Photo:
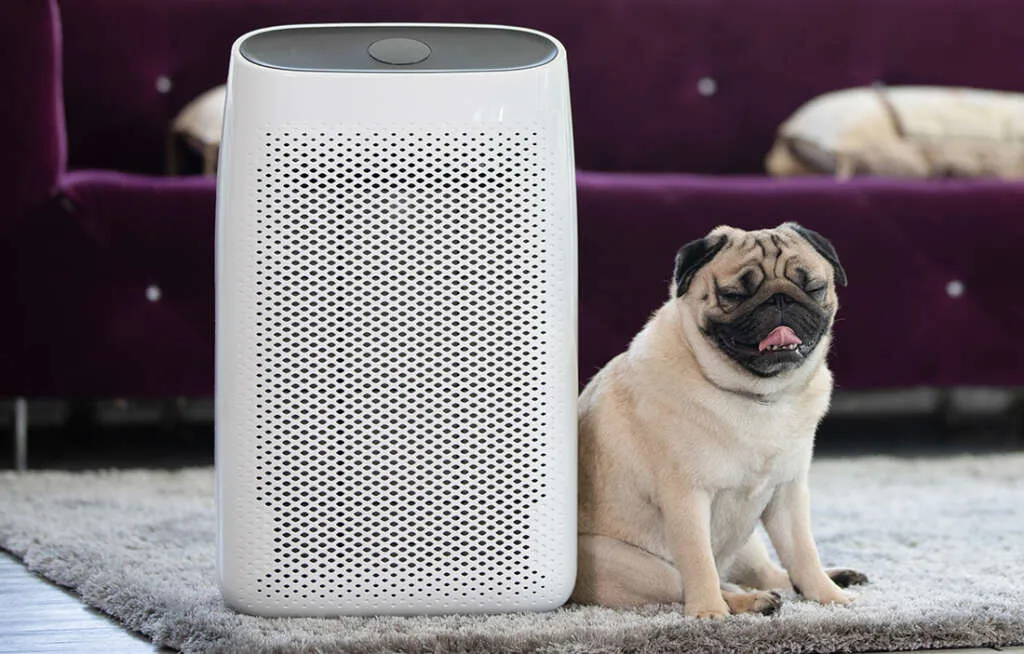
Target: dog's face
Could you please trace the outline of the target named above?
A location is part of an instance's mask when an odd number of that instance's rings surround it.
[[[672,294],[691,313],[706,344],[756,378],[770,378],[801,367],[827,340],[838,305],[835,287],[837,283],[846,284],[845,273],[831,244],[819,234],[793,223],[787,223],[774,229],[747,232],[729,227],[718,227],[703,239],[687,244],[677,254]]]

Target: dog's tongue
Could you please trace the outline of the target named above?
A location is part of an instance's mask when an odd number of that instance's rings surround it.
[[[803,343],[789,326],[779,326],[772,331],[766,338],[759,343],[759,352],[763,351],[770,346],[782,346],[794,344],[799,345]]]

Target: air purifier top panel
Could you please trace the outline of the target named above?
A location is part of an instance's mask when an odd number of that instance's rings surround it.
[[[549,62],[558,55],[558,45],[554,40],[540,33],[522,29],[490,26],[450,25],[338,25],[322,26],[296,26],[260,31],[246,38],[238,48],[243,57],[258,65],[285,70],[319,72],[471,72],[517,70],[539,66]]]

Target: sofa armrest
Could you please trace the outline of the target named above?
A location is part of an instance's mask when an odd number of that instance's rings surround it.
[[[4,130],[0,154],[0,230],[5,228],[52,196],[66,163],[66,146],[61,73],[61,42],[60,19],[56,0],[6,0],[0,3],[0,25],[10,26],[0,43],[0,88],[4,99],[0,103],[0,126]]]

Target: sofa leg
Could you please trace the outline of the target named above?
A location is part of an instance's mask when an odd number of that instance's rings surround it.
[[[14,460],[15,468],[21,472],[27,469],[28,425],[28,409],[26,397],[19,397],[15,399],[13,408],[14,412],[14,435],[15,439]]]

